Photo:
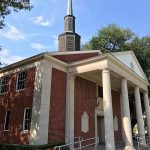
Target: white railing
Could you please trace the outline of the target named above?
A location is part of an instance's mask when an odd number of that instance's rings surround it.
[[[97,137],[90,138],[88,139],[84,139],[81,137],[79,141],[68,144],[62,145],[60,146],[56,146],[55,145],[54,150],[61,150],[62,147],[62,149],[66,148],[67,150],[67,148],[71,150],[79,150],[77,149],[82,150],[80,149],[87,147],[95,145],[93,146],[95,146],[95,150],[96,150],[97,146],[97,145],[99,142],[99,138]]]
[[[143,138],[139,136],[133,136],[133,140],[135,143],[137,143],[137,146],[138,146],[138,150],[140,150],[142,147],[146,147],[147,146],[148,150],[150,150],[150,141],[149,141],[149,137]],[[145,141],[145,140],[147,140]],[[145,135],[144,135],[145,136]],[[145,143],[146,142],[146,143]],[[146,144],[146,145],[145,145]]]
[[[77,136],[79,137],[74,137],[74,142],[81,141],[83,140],[83,137],[81,136]]]

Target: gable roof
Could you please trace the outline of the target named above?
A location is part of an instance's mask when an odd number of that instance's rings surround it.
[[[94,61],[98,59],[106,56],[109,55],[115,58],[118,62],[119,63],[121,63],[138,76],[144,80],[148,83],[148,81],[137,59],[132,51],[120,52],[118,52],[103,54],[99,51],[101,50],[92,50],[90,51],[84,51],[66,52],[45,52],[23,60],[7,66],[3,68],[0,68],[0,73],[22,66],[27,64],[32,63],[45,58],[46,57],[53,61],[54,62],[64,66],[68,66],[70,63],[70,65],[83,63],[87,62],[91,60],[95,60]],[[131,61],[131,59],[136,69],[135,70],[131,69],[131,66],[129,65]]]
[[[145,74],[142,68],[141,67],[141,66],[138,61],[133,51],[126,51],[122,52],[116,52],[110,53],[129,68],[135,73],[139,75],[139,76],[147,81],[148,81],[146,76],[145,75]]]
[[[102,55],[102,53],[98,50],[94,51],[94,50],[90,51],[82,51],[66,52],[61,52],[49,53],[50,55],[57,59],[62,61],[66,63],[70,63],[68,64],[75,62],[88,59],[91,58]]]

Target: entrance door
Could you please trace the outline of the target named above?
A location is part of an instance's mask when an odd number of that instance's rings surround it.
[[[99,143],[102,144],[100,143],[105,143],[105,134],[104,121],[104,116],[97,116],[97,130],[98,134],[97,134],[99,138]]]

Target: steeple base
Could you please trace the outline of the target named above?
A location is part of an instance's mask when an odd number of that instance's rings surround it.
[[[70,32],[66,32],[62,34],[58,37],[59,43],[59,51],[63,52],[68,51],[80,51],[80,36],[78,34]]]

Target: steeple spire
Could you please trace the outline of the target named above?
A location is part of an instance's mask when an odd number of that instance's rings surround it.
[[[73,15],[72,2],[72,0],[68,0],[67,9],[67,15]]]
[[[79,51],[80,49],[80,36],[76,33],[75,32],[75,17],[73,15],[72,0],[67,0],[67,14],[64,18],[64,33],[59,35],[58,39],[59,41],[59,51]]]

